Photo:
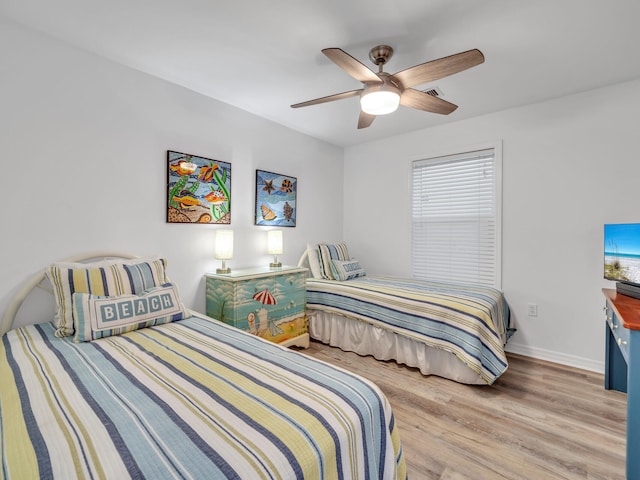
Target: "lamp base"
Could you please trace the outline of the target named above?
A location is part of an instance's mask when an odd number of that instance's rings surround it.
[[[280,262],[271,262],[269,265],[270,268],[280,268],[282,267],[282,263]]]
[[[231,273],[231,269],[227,267],[228,268],[217,268],[216,270],[216,274],[227,274]]]

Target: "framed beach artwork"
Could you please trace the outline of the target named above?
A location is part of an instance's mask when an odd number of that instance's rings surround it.
[[[172,223],[231,224],[231,164],[226,162],[169,150],[167,154],[167,222]]]
[[[256,169],[255,221],[255,225],[290,227],[296,227],[297,208],[296,206],[297,188],[297,178],[276,173]]]

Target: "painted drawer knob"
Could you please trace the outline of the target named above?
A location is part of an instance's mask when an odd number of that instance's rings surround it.
[[[627,343],[627,341],[625,341],[621,338],[618,338],[617,341],[618,345],[621,346],[626,345]]]
[[[611,329],[614,330],[618,328],[618,325],[613,323],[614,322],[610,322],[609,324]]]

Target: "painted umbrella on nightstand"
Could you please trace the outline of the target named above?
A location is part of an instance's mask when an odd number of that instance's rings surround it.
[[[277,300],[273,294],[267,289],[254,293],[253,299],[259,301],[263,306],[257,313],[259,321],[258,330],[258,334],[267,330],[268,329],[271,336],[275,336],[284,332],[272,321],[268,321],[268,316],[267,311],[264,305],[273,305],[277,304]]]
[[[267,289],[257,292],[253,295],[253,299],[259,301],[263,305],[273,305],[277,304],[277,300],[273,294]]]

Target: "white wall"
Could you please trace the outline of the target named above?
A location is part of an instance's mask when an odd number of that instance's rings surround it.
[[[410,159],[460,151],[469,146],[501,141],[503,149],[503,255],[502,286],[513,313],[518,331],[507,347],[511,351],[603,372],[604,358],[604,332],[602,287],[614,287],[613,283],[602,279],[603,249],[603,223],[640,222],[640,210],[637,197],[640,183],[640,162],[638,158],[638,119],[640,115],[640,80],[576,95],[406,134],[391,139],[349,148],[345,152],[345,238],[352,254],[370,271],[410,275]],[[538,304],[538,317],[528,317],[526,307],[529,302]]]
[[[280,257],[285,264],[295,264],[309,239],[342,240],[342,191],[327,191],[326,187],[342,177],[343,150],[169,83],[113,63],[0,19],[0,134],[3,206],[0,210],[0,313],[4,310],[19,281],[53,261],[81,252],[110,249],[142,255],[158,253],[169,258],[169,276],[180,286],[186,305],[204,312],[203,274],[220,264],[213,257],[213,237],[218,226],[166,224],[166,150],[171,149],[232,163],[232,227],[235,231],[235,256],[228,264],[233,268],[267,264],[265,227],[253,226],[255,169],[262,169],[298,177],[298,226],[284,229],[285,253]]]
[[[228,263],[233,268],[266,263],[264,229],[252,225],[255,169],[264,169],[298,177],[298,227],[285,229],[285,263],[294,264],[308,240],[348,240],[351,252],[371,271],[410,275],[409,158],[439,154],[499,140],[503,146],[503,287],[519,330],[508,346],[513,351],[601,371],[604,352],[601,287],[613,285],[602,279],[602,223],[640,221],[640,211],[635,204],[640,168],[636,155],[636,126],[640,111],[640,85],[637,81],[433,128],[347,149],[344,153],[344,194],[326,189],[343,175],[342,150],[187,90],[86,53],[0,19],[0,136],[4,206],[0,211],[0,312],[4,310],[19,281],[54,260],[95,249],[117,249],[139,254],[159,253],[168,256],[170,276],[180,285],[187,305],[202,312],[204,308],[203,273],[216,267],[212,248],[215,226],[165,224],[166,149],[171,149],[232,162],[232,227],[236,232],[235,258]],[[538,318],[526,317],[526,304],[538,303]]]

